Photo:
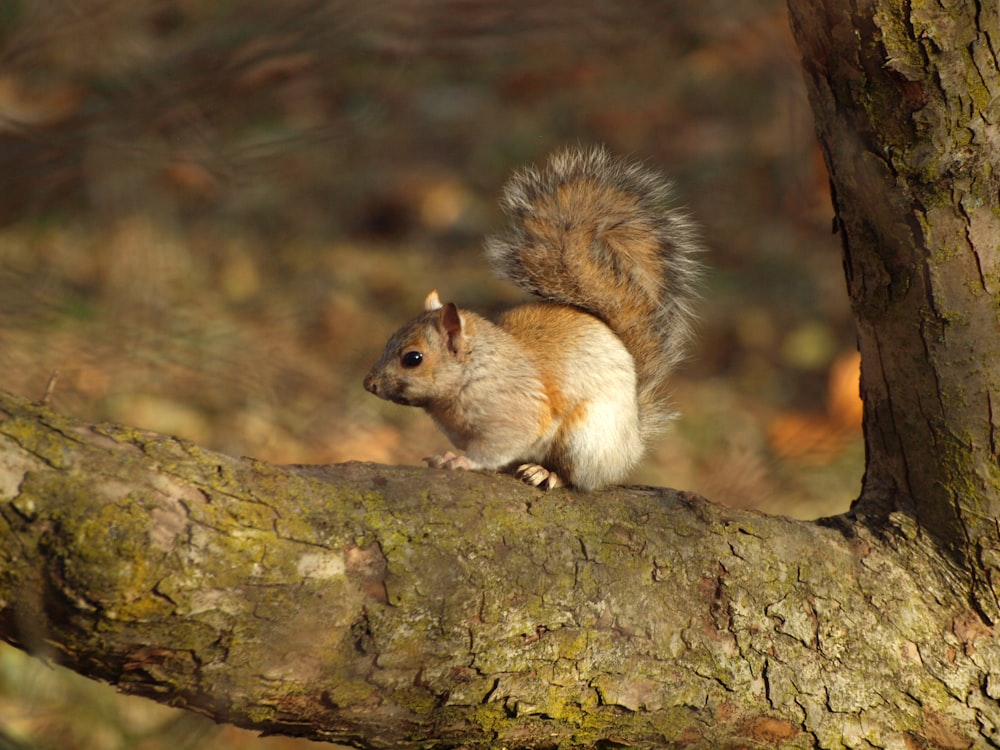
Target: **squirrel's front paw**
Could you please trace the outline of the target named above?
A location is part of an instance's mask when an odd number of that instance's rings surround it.
[[[533,485],[542,489],[553,489],[565,486],[563,480],[555,473],[538,464],[531,464],[530,463],[520,465],[515,472],[515,476],[525,482]]]
[[[422,460],[431,468],[441,468],[451,470],[461,469],[462,470],[471,470],[472,466],[468,459],[462,455],[457,455],[447,450],[444,454],[436,456],[427,457]]]

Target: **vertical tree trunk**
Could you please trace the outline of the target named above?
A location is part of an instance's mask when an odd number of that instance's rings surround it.
[[[996,583],[989,576],[1000,556],[996,518],[1000,509],[1000,321],[1000,70],[1000,12],[997,3],[966,0],[919,3],[896,0],[789,0],[793,31],[800,46],[818,132],[831,176],[837,214],[834,226],[843,236],[844,263],[861,349],[867,468],[857,512],[876,524],[892,511],[914,513],[920,532],[931,534],[956,564],[972,571],[972,600],[994,623],[1000,616]]]

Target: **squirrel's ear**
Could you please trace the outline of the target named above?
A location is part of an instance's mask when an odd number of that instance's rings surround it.
[[[453,353],[457,353],[459,349],[459,345],[462,335],[462,321],[457,308],[454,303],[449,302],[441,307],[440,319],[442,327],[448,338],[448,348]]]
[[[439,310],[442,306],[437,290],[432,290],[426,297],[424,303],[424,310],[427,311]]]

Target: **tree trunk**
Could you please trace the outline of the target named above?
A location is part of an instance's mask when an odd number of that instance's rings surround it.
[[[997,583],[992,576],[1000,555],[997,519],[1000,508],[1000,161],[1000,6],[992,2],[911,3],[894,0],[789,0],[792,26],[800,46],[818,131],[832,179],[849,290],[858,325],[868,462],[859,510],[877,523],[895,509],[915,516],[920,532],[932,536],[956,565],[970,574],[969,599],[991,624],[1000,618]]]
[[[442,747],[1000,747],[1000,642],[996,639],[999,481],[996,399],[1000,361],[1000,226],[997,103],[1000,21],[994,4],[959,4],[954,8],[893,1],[791,0],[790,8],[832,177],[849,286],[859,326],[868,464],[862,496],[850,515],[811,524],[722,509],[693,496],[651,488],[539,493],[507,477],[354,464],[326,467],[278,467],[203,451],[188,443],[123,427],[82,424],[0,394],[0,632],[11,643],[121,688],[244,726],[371,748]]]

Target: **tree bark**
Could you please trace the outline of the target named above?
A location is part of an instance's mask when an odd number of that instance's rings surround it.
[[[921,532],[931,535],[958,567],[969,572],[969,598],[991,624],[1000,618],[1000,600],[994,572],[1000,555],[997,519],[1000,508],[1000,93],[1000,6],[974,1],[914,3],[891,0],[789,0],[792,24],[801,51],[819,136],[831,176],[849,290],[858,326],[867,459],[864,487],[858,510],[878,522],[894,509],[914,514]]]
[[[998,128],[1000,20],[994,3],[900,3],[896,0],[789,0],[821,138],[831,172],[848,282],[859,329],[868,462],[862,495],[850,515],[811,524],[723,509],[681,492],[644,488],[540,493],[507,477],[354,464],[325,467],[279,467],[204,451],[186,442],[115,425],[86,425],[10,396],[0,396],[0,632],[11,643],[121,688],[247,727],[366,747],[811,747],[954,748],[1000,746],[1000,643],[997,639],[1000,477],[997,400],[1000,365],[1000,132]]]
[[[877,535],[862,525],[799,522],[722,509],[690,495],[647,488],[542,493],[507,477],[355,464],[321,467],[278,467],[208,452],[183,441],[112,425],[83,425],[7,395],[0,402],[0,629],[8,641],[120,688],[247,727],[364,747],[711,747],[748,746],[819,747],[967,747],[969,738],[994,738],[1000,722],[1000,644],[966,601],[953,569],[904,513],[895,513]]]

